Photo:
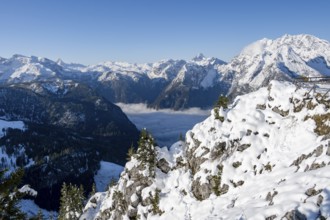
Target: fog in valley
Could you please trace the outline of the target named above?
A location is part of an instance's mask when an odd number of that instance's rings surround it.
[[[209,110],[202,110],[198,108],[193,108],[182,111],[175,111],[168,109],[163,109],[159,110],[151,109],[147,108],[145,104],[127,104],[117,103],[122,109],[131,121],[136,125],[138,129],[146,128],[153,136],[160,147],[166,146],[169,147],[175,142],[179,140],[180,134],[184,136],[186,132],[192,128],[195,124],[201,122],[209,116],[211,111]]]

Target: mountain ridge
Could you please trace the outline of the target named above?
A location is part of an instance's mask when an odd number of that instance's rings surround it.
[[[16,55],[8,59],[0,59],[0,80],[2,84],[40,81],[49,79],[58,81],[70,79],[79,83],[83,83],[94,89],[110,101],[116,103],[146,103],[153,108],[171,108],[177,110],[192,107],[211,108],[220,94],[226,95],[233,98],[238,95],[255,90],[265,85],[274,79],[291,81],[300,76],[330,76],[330,42],[303,33],[300,35],[285,35],[273,40],[265,38],[247,45],[241,52],[228,63],[216,58],[208,58],[200,54],[190,60],[175,60],[171,59],[159,61],[154,63],[137,64],[109,61],[87,66],[76,64],[67,64],[60,60],[56,62],[45,58]],[[203,96],[207,98],[194,98]]]

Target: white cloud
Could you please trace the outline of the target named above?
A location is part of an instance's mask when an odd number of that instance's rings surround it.
[[[115,103],[127,114],[144,114],[155,113],[155,112],[159,113],[176,114],[195,115],[210,115],[210,110],[203,110],[199,108],[190,108],[185,110],[179,111],[175,111],[171,109],[162,109],[158,110],[150,108],[148,108],[146,104],[141,103],[137,104],[133,104]]]

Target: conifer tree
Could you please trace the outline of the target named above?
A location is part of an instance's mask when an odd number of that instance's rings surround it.
[[[134,157],[135,151],[133,144],[132,144],[130,148],[128,150],[127,155],[127,159],[126,157],[127,161],[130,161],[132,157],[133,155]]]
[[[90,191],[89,198],[91,198],[94,194],[95,196],[96,191],[96,187],[95,183],[93,183],[91,193]]]
[[[37,214],[37,218],[38,220],[42,220],[45,219],[45,218],[41,210],[42,209],[39,209]]]
[[[32,220],[44,220],[45,218],[44,214],[42,213],[41,209],[39,209],[37,215],[29,219]]]
[[[85,202],[86,202],[86,199],[84,195],[84,190],[82,185],[79,186],[79,187],[72,185],[71,192],[70,192],[72,195],[74,199],[72,206],[73,206],[73,210],[76,216],[80,216],[82,214]]]
[[[114,178],[112,177],[109,183],[110,184],[108,184],[106,189],[109,190],[114,186],[116,185],[118,181]]]
[[[66,219],[66,215],[68,211],[67,208],[69,204],[68,191],[66,183],[64,182],[61,189],[60,205],[59,216],[59,220]]]
[[[222,107],[223,109],[227,109],[228,107],[229,99],[225,96],[220,95],[215,105],[215,107],[219,107],[218,108]]]
[[[85,201],[86,200],[84,196],[84,190],[82,185],[79,187],[76,186],[71,184],[67,185],[64,182],[61,191],[60,207],[59,214],[59,220],[72,220],[79,219],[79,218],[82,213]]]
[[[20,183],[24,173],[23,169],[18,169],[17,171],[13,173],[7,178],[5,178],[5,174],[8,170],[4,170],[0,171],[0,219],[25,219],[25,215],[21,212],[17,206],[17,204],[22,196],[23,194],[18,191],[17,187]]]
[[[154,140],[152,136],[148,133],[146,129],[141,130],[140,138],[138,143],[138,147],[136,155],[137,158],[141,163],[144,167],[149,169],[149,175],[153,177],[154,177],[155,173],[156,159],[156,153],[154,145]]]
[[[184,142],[185,140],[185,139],[182,133],[180,133],[179,137],[179,141],[180,141]]]

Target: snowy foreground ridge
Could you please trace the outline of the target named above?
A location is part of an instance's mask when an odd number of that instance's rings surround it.
[[[82,219],[190,219],[194,220],[213,219],[322,219],[330,219],[330,125],[329,96],[315,91],[309,92],[311,88],[301,88],[289,83],[273,81],[267,87],[246,95],[237,97],[232,105],[226,110],[220,109],[212,111],[212,115],[203,122],[196,125],[191,131],[187,132],[185,142],[177,142],[169,149],[156,147],[157,155],[157,167],[153,176],[146,168],[134,157],[127,163],[118,183],[106,192],[95,194],[86,205]]]

